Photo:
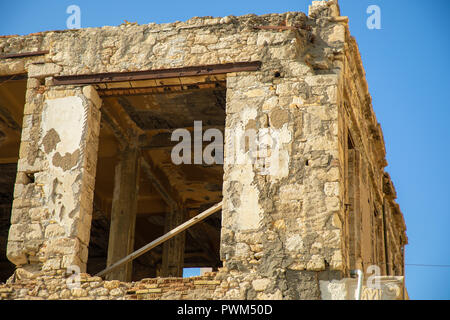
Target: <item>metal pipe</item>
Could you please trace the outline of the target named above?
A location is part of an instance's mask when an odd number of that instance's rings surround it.
[[[358,277],[357,289],[355,293],[355,300],[361,300],[361,295],[363,279],[363,273],[361,270],[357,269],[358,270],[352,270],[350,271],[350,275],[357,275]]]

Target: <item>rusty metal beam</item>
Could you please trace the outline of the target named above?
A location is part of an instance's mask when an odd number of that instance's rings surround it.
[[[0,59],[6,59],[19,58],[36,56],[48,54],[49,52],[48,50],[44,50],[42,51],[29,52],[17,53],[13,53],[2,55],[1,54]]]
[[[146,87],[120,88],[102,89],[98,88],[96,89],[98,93],[101,97],[119,97],[125,95],[130,96],[146,94],[162,94],[173,93],[183,91],[188,91],[190,92],[205,89],[215,88],[220,89],[226,89],[226,81],[222,81],[208,82],[201,82],[193,84],[167,85],[162,86]]]
[[[221,74],[244,71],[256,71],[260,69],[261,65],[261,61],[254,61],[252,62],[243,62],[220,64],[176,68],[148,70],[144,71],[93,74],[81,75],[57,76],[53,78],[53,85],[72,85],[76,84],[80,85],[85,84],[92,84],[141,80],[146,80],[183,77]]]

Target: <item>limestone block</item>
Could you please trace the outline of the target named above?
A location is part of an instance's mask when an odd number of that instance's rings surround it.
[[[43,249],[44,254],[49,257],[65,255],[70,255],[78,253],[80,249],[80,242],[78,239],[62,238],[58,238],[56,239],[47,239],[45,249]]]
[[[93,102],[96,107],[100,109],[102,105],[102,100],[99,96],[97,92],[94,87],[89,85],[90,86],[87,86],[83,87],[83,92],[84,96]]]
[[[340,210],[340,201],[338,197],[332,196],[334,197],[326,197],[325,201],[328,213],[329,212],[331,212]]]
[[[22,158],[26,158],[30,152],[34,151],[30,149],[31,142],[27,141],[22,141],[20,144],[19,153],[19,157]]]
[[[262,109],[264,111],[269,111],[277,107],[279,103],[279,101],[278,97],[274,96],[271,97],[265,100]]]
[[[235,253],[235,257],[245,257],[245,258],[249,256],[250,254],[250,250],[249,246],[245,243],[237,243],[236,246]]]
[[[88,294],[86,290],[82,288],[74,288],[72,289],[71,290],[71,295],[74,297],[84,297],[88,296]]]
[[[45,238],[48,239],[60,237],[65,235],[65,228],[57,224],[51,224],[47,226],[45,230]]]
[[[332,31],[328,36],[328,42],[333,42],[338,41],[345,42],[345,26],[341,24],[338,24],[333,27]]]
[[[282,290],[277,289],[274,293],[268,293],[262,292],[258,293],[257,298],[261,300],[281,300],[283,299],[283,295],[281,291]]]
[[[47,299],[50,300],[59,300],[60,298],[59,294],[56,292],[51,294],[50,294]]]
[[[28,76],[34,78],[43,78],[60,73],[62,71],[62,67],[53,63],[46,63],[42,64],[30,64],[28,67]]]
[[[89,295],[92,296],[108,296],[109,294],[109,290],[105,288],[101,287],[89,291]]]
[[[282,185],[280,188],[280,194],[279,192],[280,200],[283,201],[298,200],[303,198],[304,196],[304,186],[300,184],[292,184],[288,185]]]
[[[60,294],[60,298],[63,299],[69,299],[71,296],[71,290],[67,289],[63,289]]]
[[[27,89],[31,89],[38,88],[41,84],[42,83],[38,80],[40,79],[33,78],[29,76],[28,75],[27,84]]]
[[[27,228],[26,224],[14,224],[12,225],[11,225],[8,236],[8,240],[9,242],[11,241],[15,242],[16,241],[22,241],[25,239],[25,235]]]
[[[11,217],[11,223],[12,225],[24,223],[27,223],[29,218],[29,209],[25,208],[23,209],[18,209],[12,210]]]
[[[37,240],[42,239],[43,234],[41,225],[37,223],[32,223],[34,224],[28,224],[26,230],[25,237],[24,235],[24,240]]]
[[[49,218],[49,214],[48,209],[40,207],[36,207],[38,208],[30,208],[29,211],[29,216],[32,222],[33,221],[41,221],[45,220]]]
[[[25,264],[28,262],[25,249],[24,248],[22,242],[17,241],[13,241],[9,239],[8,238],[7,251],[7,256],[8,260],[15,264],[17,266]]]
[[[309,76],[305,77],[305,82],[310,86],[316,86],[333,85],[338,83],[338,75],[315,75],[313,76]]]
[[[199,44],[213,44],[218,42],[218,38],[216,35],[212,34],[199,34],[195,36],[195,38],[194,43]]]
[[[112,290],[118,288],[120,284],[120,282],[116,280],[112,280],[110,281],[105,281],[104,284],[104,288],[109,289],[107,290]]]
[[[302,237],[298,234],[297,234],[287,237],[286,242],[286,249],[293,252],[301,252],[299,251],[303,250],[303,241]]]
[[[324,185],[324,191],[326,195],[331,197],[334,196],[339,196],[339,182],[326,182]]]
[[[18,171],[16,177],[16,184],[20,184],[25,185],[31,182],[30,177],[24,172]]]
[[[310,260],[307,264],[307,270],[314,271],[320,271],[325,269],[325,265],[324,258],[320,255],[313,255]]]
[[[78,267],[79,267],[81,272],[85,272],[86,270],[86,264],[80,260],[79,256],[75,253],[76,254],[65,255],[63,256],[61,264],[61,268],[66,268],[73,267],[71,268]]]
[[[259,292],[264,291],[265,291],[269,284],[270,284],[270,280],[268,279],[258,279],[253,281],[252,280],[252,285],[255,291]]]
[[[120,288],[117,288],[113,289],[108,293],[112,296],[120,296],[124,294],[123,290]]]
[[[60,269],[61,265],[61,259],[59,258],[55,258],[53,259],[49,259],[44,262],[42,269],[45,270],[56,270]]]

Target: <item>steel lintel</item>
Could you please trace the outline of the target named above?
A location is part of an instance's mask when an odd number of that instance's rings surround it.
[[[256,71],[260,69],[261,65],[261,61],[255,61],[251,62],[243,62],[220,64],[197,66],[193,66],[177,68],[163,69],[130,72],[108,73],[104,73],[81,75],[55,76],[53,79],[53,85],[60,85],[95,84],[113,82],[160,79],[198,76],[222,74],[234,72],[249,71]]]
[[[0,59],[6,59],[19,58],[36,56],[48,54],[49,53],[48,49],[43,51],[26,52],[20,53],[12,53],[1,55],[0,54]]]

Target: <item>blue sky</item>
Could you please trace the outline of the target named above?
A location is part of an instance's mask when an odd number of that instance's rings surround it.
[[[450,265],[449,233],[450,221],[450,150],[449,106],[450,82],[447,75],[450,70],[450,35],[450,20],[447,16],[450,8],[450,2],[445,0],[340,0],[341,14],[349,17],[351,32],[358,42],[364,65],[376,115],[383,129],[387,152],[388,170],[397,189],[398,201],[405,216],[409,244],[406,248],[406,283],[411,299],[450,299],[450,267],[419,267],[410,264]],[[216,16],[275,13],[290,11],[307,11],[309,0],[286,1],[282,0],[212,1],[137,1],[89,0],[23,1],[0,1],[0,34],[25,34],[48,30],[61,30],[66,28],[66,8],[73,3],[81,8],[81,27],[98,27],[106,25],[119,25],[125,20],[142,24],[152,22],[160,23],[186,20],[194,16]],[[381,30],[369,30],[366,26],[367,15],[366,10],[369,5],[378,5],[381,10]]]

